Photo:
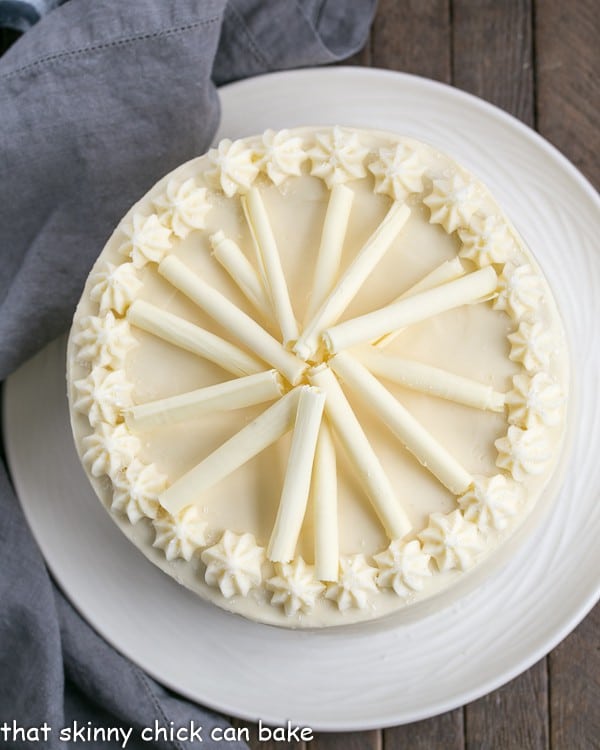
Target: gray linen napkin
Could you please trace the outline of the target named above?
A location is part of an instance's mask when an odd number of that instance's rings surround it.
[[[374,11],[375,0],[136,0],[72,0],[45,16],[0,59],[0,379],[12,372],[24,359],[67,328],[90,267],[118,219],[163,173],[207,149],[216,129],[220,110],[214,84],[278,69],[332,62],[354,53],[363,43]],[[30,748],[32,743],[3,737],[2,726],[37,727],[45,721],[54,729],[43,748],[79,747],[59,740],[58,729],[77,721],[95,726],[133,728],[127,748],[197,748],[196,742],[140,742],[139,731],[157,720],[163,725],[188,726],[192,720],[204,727],[204,747],[224,747],[208,739],[210,727],[225,720],[168,692],[105,643],[80,617],[53,584],[28,529],[6,473],[0,463],[0,747]],[[97,742],[86,747],[118,747]]]

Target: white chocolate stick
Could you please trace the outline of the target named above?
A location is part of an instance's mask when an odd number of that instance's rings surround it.
[[[315,576],[318,580],[327,581],[334,581],[338,579],[339,561],[339,539],[337,497],[336,455],[331,432],[325,418],[321,424],[315,457],[312,484],[312,496],[314,515],[314,540]]]
[[[128,427],[133,431],[141,431],[197,418],[202,415],[217,411],[230,411],[273,400],[283,394],[281,381],[276,370],[270,370],[198,389],[193,391],[135,406],[126,413],[125,418]]]
[[[421,321],[448,310],[481,299],[496,289],[498,276],[492,267],[488,266],[453,281],[396,302],[374,311],[327,329],[322,334],[323,340],[329,352],[333,354],[347,348],[374,340],[389,332]]]
[[[293,311],[277,245],[260,192],[257,188],[251,188],[246,195],[242,196],[241,201],[260,265],[263,270],[274,313],[283,337],[284,345],[297,339],[299,332],[298,326]]]
[[[310,298],[304,322],[310,322],[323,302],[334,286],[339,270],[342,252],[354,196],[354,192],[343,184],[336,184],[331,191],[322,231],[320,245],[314,271]]]
[[[389,248],[409,217],[411,211],[406,205],[394,202],[383,220],[361,249],[325,300],[292,349],[303,359],[308,359],[313,356],[319,345],[321,332],[325,327],[333,325],[340,317]]]
[[[201,502],[205,491],[216,484],[277,440],[292,428],[294,421],[300,388],[296,388],[277,401],[265,411],[180,478],[158,497],[161,506],[174,515],[187,506]]]
[[[209,237],[213,251],[213,255],[234,281],[240,290],[253,306],[265,319],[269,319],[272,312],[270,302],[267,296],[260,278],[251,264],[238,245],[220,230]]]
[[[367,369],[350,355],[344,352],[337,355],[330,360],[330,365],[335,373],[354,391],[358,393],[391,431],[417,459],[418,461],[455,495],[461,495],[472,484],[473,478],[446,450],[394,397]]]
[[[311,369],[308,374],[310,382],[324,391],[326,395],[325,410],[334,430],[348,455],[363,488],[371,502],[389,538],[393,540],[405,536],[412,529],[412,524],[398,501],[390,482],[341,388],[337,379],[330,368],[323,364]]]
[[[396,302],[419,293],[439,286],[447,282],[464,276],[466,272],[460,258],[456,257],[442,263],[396,298],[393,302]],[[398,329],[387,334],[376,341],[372,342],[374,346],[381,348],[385,347],[393,341],[403,329]]]
[[[265,367],[264,363],[225,340],[198,326],[180,317],[155,306],[143,300],[135,300],[127,311],[127,318],[131,324],[168,342],[202,357],[220,366],[225,370],[237,376],[252,374],[264,371]]]
[[[293,558],[304,519],[309,495],[317,442],[326,397],[319,389],[309,386],[303,386],[298,401],[296,418],[280,502],[275,523],[268,546],[267,557],[274,562],[290,562]]]
[[[284,348],[282,344],[274,338],[250,317],[219,292],[194,273],[174,255],[169,255],[158,266],[158,272],[174,286],[203,309],[210,316],[266,362],[281,372],[292,385],[296,385],[300,380],[306,368],[306,364]]]
[[[505,394],[494,390],[492,386],[488,386],[477,381],[446,371],[446,370],[399,357],[384,354],[370,347],[363,347],[352,351],[354,355],[370,372],[407,388],[479,409],[500,412],[504,412]]]

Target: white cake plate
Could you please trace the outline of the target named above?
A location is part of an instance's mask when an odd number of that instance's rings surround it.
[[[64,342],[55,342],[8,379],[5,392],[5,441],[14,481],[29,523],[54,576],[74,605],[109,642],[163,683],[202,704],[242,717],[279,724],[288,720],[320,730],[358,730],[415,721],[453,708],[487,693],[526,669],[556,645],[589,611],[600,594],[600,423],[598,389],[600,346],[596,328],[600,317],[600,198],[576,169],[542,138],[503,112],[453,88],[408,75],[361,68],[333,68],[273,74],[222,88],[223,118],[218,137],[239,137],[272,128],[310,124],[342,124],[387,129],[425,140],[448,152],[488,184],[543,266],[562,310],[572,349],[574,437],[565,484],[556,502],[511,560],[484,585],[444,610],[415,622],[388,623],[316,632],[294,632],[253,624],[200,601],[153,566],[123,536],[97,500],[77,460],[68,424],[64,374]]]

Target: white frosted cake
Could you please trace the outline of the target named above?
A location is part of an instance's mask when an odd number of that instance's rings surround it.
[[[373,619],[419,602],[455,585],[508,541],[550,485],[562,449],[568,388],[568,355],[560,316],[541,269],[487,189],[453,160],[424,143],[379,131],[306,127],[221,143],[207,154],[182,165],[155,185],[123,218],[93,267],[73,321],[67,363],[71,416],[77,450],[98,497],[127,536],[151,561],[206,600],[258,621],[292,627],[323,627]]]

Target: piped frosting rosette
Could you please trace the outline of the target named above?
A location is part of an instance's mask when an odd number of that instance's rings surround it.
[[[336,127],[267,131],[260,137],[225,141],[160,181],[122,220],[92,271],[75,317],[69,344],[69,394],[77,448],[96,491],[123,530],[157,564],[205,598],[258,620],[297,627],[328,625],[370,619],[407,606],[450,586],[503,542],[521,522],[553,475],[564,432],[568,371],[562,327],[548,285],[531,254],[484,186],[450,159],[418,141],[374,132]],[[419,342],[445,328],[454,339],[435,360]],[[394,460],[409,466],[414,497],[397,478]],[[490,365],[467,366],[478,347],[490,351]],[[453,413],[460,440],[450,439]],[[364,534],[355,525],[368,517]]]

